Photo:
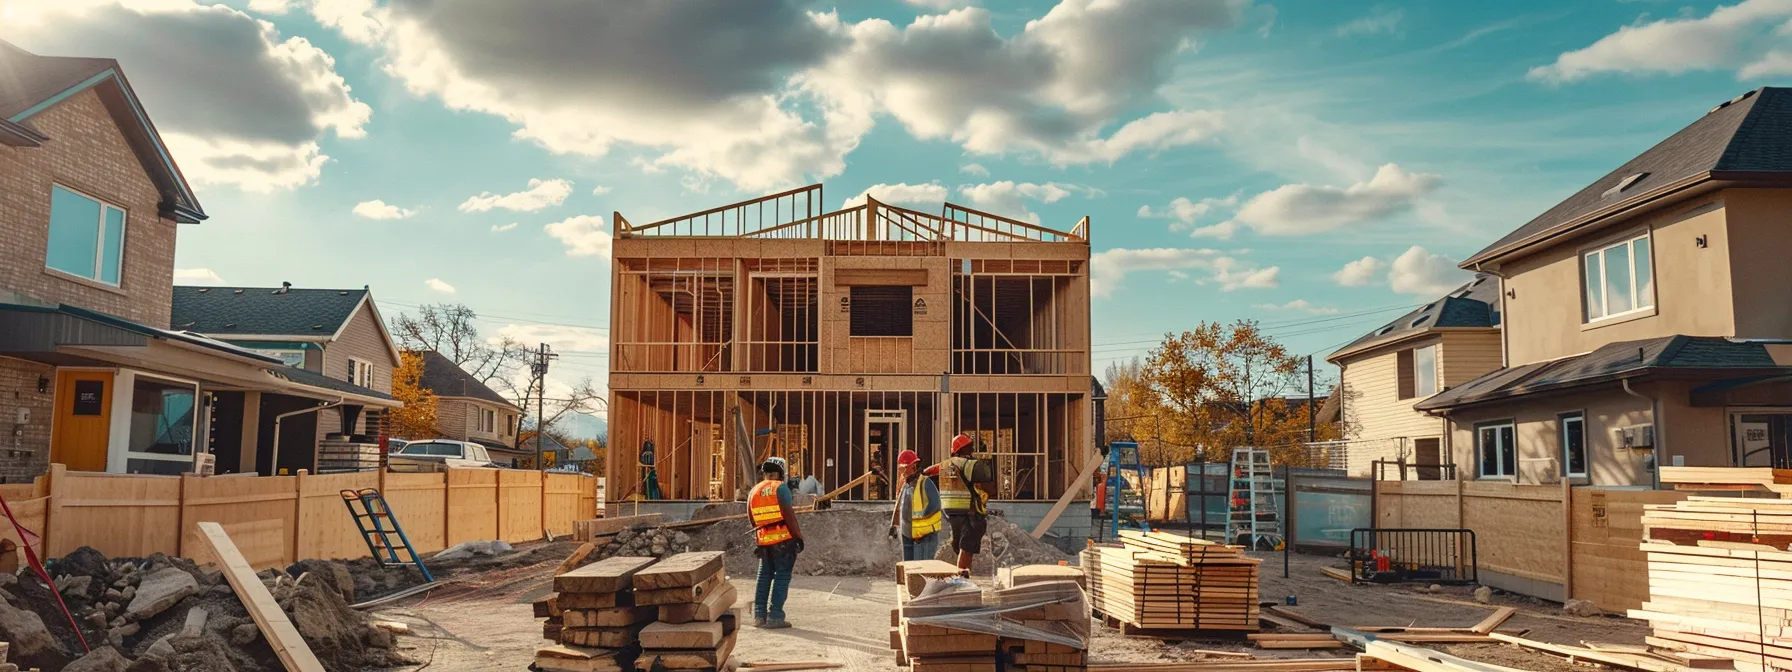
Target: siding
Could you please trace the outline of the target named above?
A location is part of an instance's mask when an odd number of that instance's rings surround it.
[[[437,428],[441,438],[446,438],[460,440],[469,440],[467,429],[471,426],[470,419],[472,403],[463,399],[456,399],[438,398],[437,409]]]
[[[1443,428],[1442,420],[1428,416],[1411,408],[1420,398],[1399,399],[1399,353],[1403,350],[1439,343],[1436,337],[1402,344],[1400,348],[1376,351],[1367,356],[1343,362],[1344,408],[1348,437],[1354,442],[1349,446],[1348,470],[1352,475],[1369,476],[1374,459],[1398,459],[1403,449],[1411,457],[1412,439],[1441,436]]]
[[[1463,384],[1492,371],[1502,368],[1501,333],[1497,329],[1483,332],[1443,332],[1439,354],[1443,383],[1446,388]]]
[[[1557,417],[1560,413],[1578,411],[1584,412],[1584,429],[1590,467],[1590,485],[1622,486],[1651,484],[1652,478],[1645,468],[1646,451],[1618,448],[1614,428],[1650,423],[1650,403],[1611,387],[1460,410],[1451,414],[1453,454],[1463,480],[1478,479],[1474,424],[1497,420],[1514,420],[1519,484],[1558,483],[1562,450]],[[1722,414],[1720,409],[1693,409],[1664,407],[1664,413],[1675,413],[1689,418],[1701,415]],[[1658,388],[1659,383],[1638,386],[1641,393],[1662,395],[1664,399],[1673,399],[1673,390]],[[1703,437],[1709,441],[1723,441],[1722,431]],[[1667,426],[1674,427],[1676,418],[1669,416]]]
[[[497,404],[461,398],[453,399],[445,399],[438,397],[438,423],[447,429],[447,421],[442,419],[440,407],[447,404],[455,404],[459,409],[455,412],[460,418],[453,427],[458,430],[452,438],[463,440],[479,439],[497,442],[513,447],[517,446],[517,437],[513,434],[507,434],[506,416],[514,418],[516,411]],[[478,425],[481,410],[489,410],[495,412],[494,431],[488,432],[479,430]]]
[[[32,117],[25,123],[52,138],[40,148],[0,147],[0,240],[0,297],[19,296],[43,302],[66,303],[161,328],[169,327],[176,224],[157,215],[160,195],[94,89],[86,90]],[[45,270],[52,184],[61,184],[127,209],[127,218],[119,288],[76,280]]]
[[[390,395],[392,375],[399,362],[394,360],[385,337],[377,323],[370,301],[357,310],[338,339],[324,345],[320,374],[340,380],[349,379],[349,357],[370,362],[374,365],[372,389]],[[319,437],[340,431],[341,416],[336,409],[326,409],[318,413]],[[359,423],[362,427],[366,426],[366,413],[364,410]],[[315,358],[308,356],[307,369]]]

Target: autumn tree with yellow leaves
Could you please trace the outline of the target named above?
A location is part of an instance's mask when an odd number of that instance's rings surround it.
[[[391,435],[396,438],[407,439],[433,438],[439,434],[437,427],[437,399],[433,392],[422,386],[423,362],[421,355],[415,352],[402,352],[400,367],[394,372],[392,396],[405,405],[401,408],[393,410],[391,414]]]

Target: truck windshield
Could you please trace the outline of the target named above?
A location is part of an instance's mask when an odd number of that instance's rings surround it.
[[[400,450],[400,455],[431,455],[436,456],[459,457],[461,453],[462,447],[455,444],[436,442],[421,442],[408,444]]]

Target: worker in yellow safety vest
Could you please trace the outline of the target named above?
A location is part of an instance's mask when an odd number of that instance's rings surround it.
[[[783,609],[797,556],[804,548],[801,530],[792,508],[792,494],[785,481],[786,463],[781,457],[770,457],[761,467],[763,480],[751,489],[748,499],[749,514],[755,531],[759,564],[754,605],[754,625],[769,629],[790,627]]]
[[[952,545],[957,555],[957,567],[968,577],[975,554],[981,553],[981,544],[987,529],[987,486],[994,481],[992,464],[972,458],[975,440],[961,432],[952,440],[952,456],[940,463],[927,468],[923,473],[938,478],[941,506],[952,533]]]
[[[912,450],[904,450],[896,460],[903,482],[896,499],[889,536],[902,539],[904,561],[933,559],[938,549],[938,533],[942,524],[942,511],[939,491],[930,478],[921,474],[918,455]]]

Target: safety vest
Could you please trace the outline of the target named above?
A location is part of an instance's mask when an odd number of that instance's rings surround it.
[[[770,546],[790,540],[792,536],[784,519],[778,496],[778,489],[783,483],[775,480],[767,480],[761,482],[751,491],[748,502],[751,520],[756,529],[757,546]]]
[[[957,513],[974,512],[983,513],[983,498],[982,493],[975,491],[966,478],[974,459],[962,457],[952,457],[941,463],[938,473],[942,511]]]
[[[942,512],[937,510],[929,514],[925,513],[929,504],[924,487],[927,483],[926,476],[920,476],[914,484],[911,499],[911,539],[920,539],[939,530],[941,526]]]

